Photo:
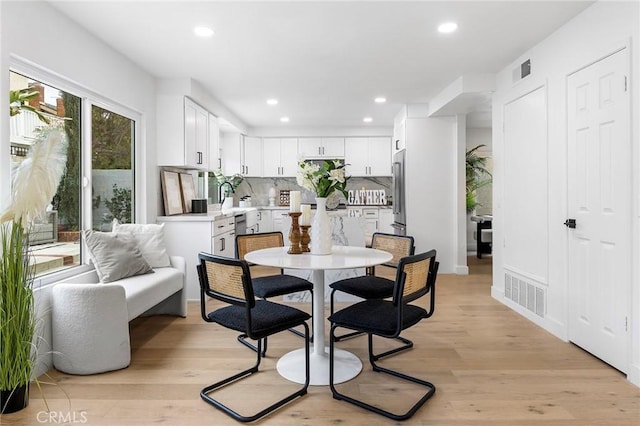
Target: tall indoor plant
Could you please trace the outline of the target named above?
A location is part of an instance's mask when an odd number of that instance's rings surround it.
[[[0,392],[0,412],[7,413],[23,409],[28,403],[28,388],[35,362],[34,338],[36,323],[33,287],[34,268],[30,260],[29,245],[29,228],[44,212],[56,191],[65,167],[67,141],[65,133],[52,125],[40,130],[38,138],[31,147],[27,156],[12,173],[11,203],[0,216]],[[10,115],[14,115],[20,112],[22,104],[11,101]]]
[[[466,207],[467,213],[472,213],[479,204],[476,197],[476,190],[490,184],[492,180],[492,176],[486,167],[486,163],[487,159],[478,155],[477,150],[485,146],[484,143],[466,151],[465,159],[466,165]]]

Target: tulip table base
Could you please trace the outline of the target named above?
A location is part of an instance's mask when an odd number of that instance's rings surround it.
[[[312,255],[307,253],[294,255],[286,253],[288,247],[281,247],[262,249],[247,253],[244,260],[260,265],[289,269],[299,269],[312,270],[313,296],[312,318],[313,328],[313,347],[310,351],[310,385],[329,385],[329,351],[325,343],[325,289],[324,270],[361,268],[384,263],[392,260],[392,255],[388,252],[362,247],[334,246],[330,255]],[[296,383],[305,384],[305,349],[298,349],[284,355],[277,363],[277,370],[284,377]],[[362,363],[358,357],[349,352],[335,348],[334,365],[334,383],[341,383],[356,377],[362,369]]]
[[[288,353],[281,357],[277,363],[277,370],[281,376],[293,382],[304,384],[305,380],[305,356],[304,349],[299,349]],[[362,369],[362,363],[358,357],[347,351],[341,349],[335,348],[334,361],[334,383],[342,383],[352,379],[358,375]],[[310,353],[310,385],[329,385],[329,349],[327,346],[324,353],[318,354],[315,351]]]

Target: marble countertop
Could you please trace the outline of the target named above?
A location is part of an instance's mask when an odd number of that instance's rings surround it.
[[[157,220],[162,222],[185,221],[213,221],[224,218],[227,218],[259,210],[255,207],[251,207],[243,208],[235,207],[231,209],[210,211],[211,212],[205,213],[186,214],[167,216],[159,216]]]

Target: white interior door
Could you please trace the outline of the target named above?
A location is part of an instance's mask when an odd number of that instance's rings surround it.
[[[570,219],[575,219],[575,228],[569,229],[568,271],[569,275],[569,339],[583,348],[621,371],[626,372],[628,365],[628,343],[627,320],[629,312],[631,269],[631,156],[629,120],[629,93],[627,89],[628,49],[624,49],[568,76],[568,211]]]

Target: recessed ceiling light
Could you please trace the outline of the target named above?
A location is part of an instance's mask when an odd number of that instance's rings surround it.
[[[364,120],[363,121],[367,123],[369,123],[373,121],[374,120],[370,117],[366,117],[362,119]]]
[[[384,97],[376,97],[374,101],[377,103],[384,103],[386,102],[386,98]]]
[[[194,33],[199,36],[202,37],[210,37],[214,35],[214,31],[211,28],[200,26],[194,28]]]
[[[289,122],[289,117],[282,117],[281,116],[280,121],[285,123],[288,122]]]
[[[276,105],[278,104],[278,100],[276,99],[269,99],[265,102],[269,105]]]
[[[451,33],[456,31],[458,27],[457,23],[453,22],[447,22],[440,25],[439,24],[438,31],[441,33]]]

